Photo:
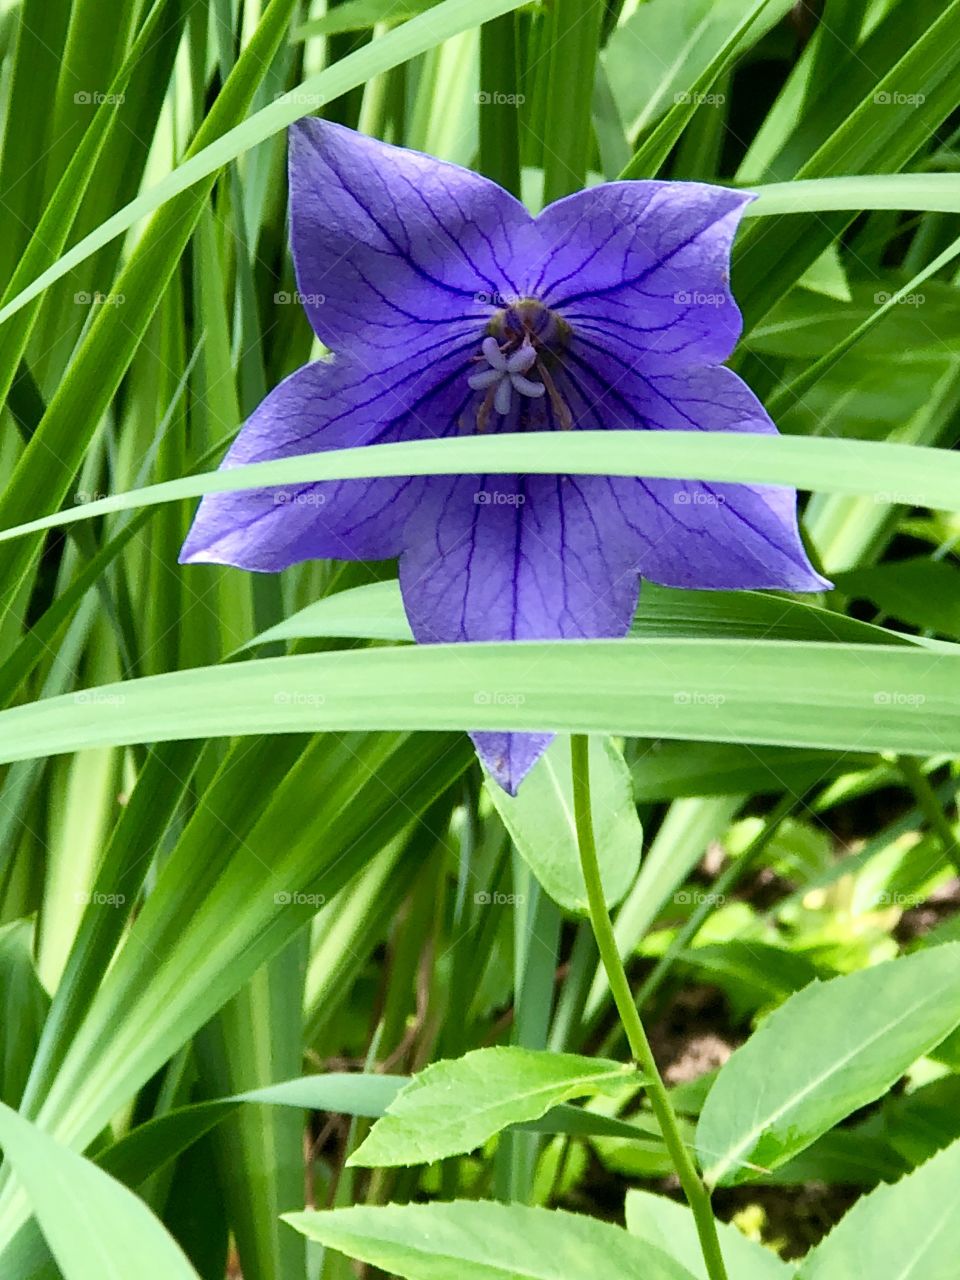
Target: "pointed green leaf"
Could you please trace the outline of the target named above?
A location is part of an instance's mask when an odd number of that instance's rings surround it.
[[[419,1205],[359,1206],[325,1212],[286,1215],[286,1221],[313,1240],[408,1280],[516,1280],[571,1280],[575,1277],[610,1276],[622,1280],[692,1280],[690,1272],[657,1249],[610,1224],[581,1215],[520,1205],[475,1201]]]
[[[960,1254],[960,1142],[956,1142],[894,1185],[882,1185],[858,1201],[828,1236],[808,1255],[799,1271],[798,1280],[905,1280],[954,1280]]]
[[[34,933],[33,921],[17,920],[0,927],[0,1100],[15,1108],[19,1105],[50,1005],[50,999],[37,974],[33,955]]]
[[[65,1280],[129,1280],[132,1259],[136,1259],[136,1273],[140,1280],[199,1280],[182,1251],[141,1200],[87,1160],[59,1144],[4,1105],[0,1103],[0,1145],[27,1194],[40,1226]]]
[[[564,734],[554,741],[533,769],[514,798],[489,779],[486,788],[518,850],[548,894],[565,909],[587,915],[588,901],[580,863],[573,809],[570,737]],[[642,831],[634,800],[631,775],[619,749],[609,738],[593,735],[590,740],[590,769],[595,829],[605,895],[608,905],[619,903],[632,884],[639,868]]]
[[[960,1021],[960,944],[945,945],[822,983],[812,983],[786,1001],[725,1064],[708,1096],[697,1129],[697,1148],[709,1184],[734,1185],[758,1170],[778,1168],[845,1117],[883,1094],[915,1060],[937,1045]]]
[[[705,1266],[693,1217],[689,1209],[664,1195],[633,1189],[627,1192],[625,1209],[627,1230],[647,1243],[660,1249],[684,1265],[699,1280],[709,1280]],[[775,1253],[745,1236],[732,1224],[718,1222],[718,1234],[728,1273],[737,1280],[788,1280],[796,1275],[795,1268],[779,1259]]]
[[[397,1095],[348,1163],[372,1167],[418,1164],[469,1152],[508,1126],[540,1118],[553,1107],[578,1096],[618,1091],[637,1077],[633,1065],[571,1055],[542,1052],[515,1047],[494,1047],[471,1051],[460,1059],[436,1062],[423,1070]]]

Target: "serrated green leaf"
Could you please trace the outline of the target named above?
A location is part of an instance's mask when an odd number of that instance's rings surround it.
[[[461,1201],[423,1205],[357,1206],[325,1212],[286,1215],[285,1221],[314,1240],[408,1280],[450,1280],[451,1274],[469,1280],[570,1280],[574,1277],[609,1275],[622,1280],[692,1280],[691,1273],[664,1253],[608,1223],[563,1211],[481,1201]]]
[[[708,1096],[698,1125],[696,1143],[709,1184],[733,1185],[745,1180],[751,1170],[776,1169],[845,1117],[883,1094],[915,1060],[935,1046],[960,1022],[960,944],[946,945],[822,983],[812,983],[784,1003],[725,1064]]]
[[[953,1280],[957,1273],[957,1260],[960,1255],[960,1143],[955,1143],[894,1185],[883,1185],[858,1201],[827,1237],[803,1260],[797,1280],[859,1280],[867,1275],[873,1280]]]
[[[576,1097],[619,1090],[637,1077],[632,1065],[571,1055],[540,1052],[512,1046],[473,1050],[459,1059],[436,1062],[425,1068],[389,1104],[386,1112],[347,1163],[375,1167],[425,1163],[471,1151],[508,1126],[543,1117],[551,1108]]]

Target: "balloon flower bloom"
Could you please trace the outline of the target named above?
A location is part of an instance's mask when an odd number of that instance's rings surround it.
[[[774,433],[776,428],[755,396],[723,363],[739,338],[742,318],[728,287],[731,242],[750,194],[694,182],[628,181],[602,184],[557,201],[535,218],[510,193],[475,173],[313,118],[291,130],[289,169],[292,245],[299,295],[316,335],[333,354],[296,371],[268,395],[244,426],[222,465],[227,467],[332,449],[464,434],[623,429]],[[795,491],[780,487],[638,478],[534,474],[429,476],[333,481],[212,495],[204,498],[180,556],[183,563],[212,562],[270,573],[313,558],[372,560],[398,557],[401,593],[414,636],[420,643],[621,637],[629,631],[642,578],[677,588],[819,590],[828,585],[811,566],[798,533]],[[548,733],[482,732],[471,735],[486,767],[512,794],[551,739]]]

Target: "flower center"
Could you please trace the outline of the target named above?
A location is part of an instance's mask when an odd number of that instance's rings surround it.
[[[514,301],[494,315],[489,326],[490,332],[503,342],[521,345],[524,340],[529,340],[539,353],[559,354],[565,346],[570,335],[570,328],[562,318],[534,298],[525,298]]]
[[[486,366],[469,377],[470,388],[486,393],[477,413],[476,423],[479,431],[486,430],[492,411],[503,417],[512,411],[515,395],[536,400],[548,395],[561,426],[568,430],[573,424],[571,414],[558,391],[549,367],[556,362],[570,335],[569,325],[536,299],[524,298],[512,302],[494,314],[488,325],[488,334],[476,359]],[[539,380],[528,375],[539,374]]]

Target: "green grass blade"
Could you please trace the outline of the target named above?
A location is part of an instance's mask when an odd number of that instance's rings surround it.
[[[879,502],[902,503],[948,511],[960,511],[960,455],[935,448],[877,442],[716,432],[611,430],[561,434],[528,432],[491,438],[479,436],[378,445],[309,454],[168,481],[132,493],[116,495],[2,530],[0,542],[102,515],[212,493],[329,479],[409,475],[551,473],[636,476],[787,485],[816,491],[874,496]],[[549,451],[540,444],[539,434],[549,435]]]
[[[270,659],[172,673],[43,700],[0,713],[0,764],[85,748],[186,738],[354,729],[494,729],[613,733],[641,736],[931,754],[960,746],[960,652],[897,647],[721,640],[626,640],[580,642],[409,646]],[[515,698],[477,700],[484,690],[511,691]]]

